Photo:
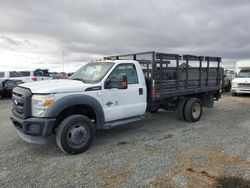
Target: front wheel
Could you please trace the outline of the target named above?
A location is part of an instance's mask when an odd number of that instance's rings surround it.
[[[199,121],[200,117],[201,119],[202,111],[202,104],[200,100],[201,99],[196,98],[192,98],[188,100],[185,106],[185,110],[184,111],[186,120],[190,122],[195,122]]]
[[[95,136],[95,129],[94,125],[91,121],[90,119],[85,116],[81,115],[72,115],[65,119],[60,125],[57,131],[56,136],[56,141],[58,146],[62,151],[73,155],[74,154],[78,154],[83,152],[86,151],[93,141]]]

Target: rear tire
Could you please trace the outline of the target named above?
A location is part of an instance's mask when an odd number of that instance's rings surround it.
[[[86,151],[93,141],[95,136],[95,129],[94,125],[88,117],[81,115],[72,115],[62,121],[56,133],[56,141],[59,148],[64,152],[71,154],[71,155],[83,153],[85,151]]]
[[[185,106],[185,108],[184,112],[186,120],[190,122],[196,122],[200,120],[202,113],[202,104],[200,100],[201,99],[196,98],[192,98],[188,100]]]
[[[181,120],[185,121],[186,120],[184,112],[186,103],[188,100],[188,98],[185,98],[181,100],[178,105],[178,111],[177,109],[178,113],[178,119]]]

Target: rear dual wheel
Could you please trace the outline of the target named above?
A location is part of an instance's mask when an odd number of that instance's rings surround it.
[[[202,113],[202,104],[200,100],[201,99],[196,98],[192,98],[188,100],[185,106],[185,117],[187,121],[192,122],[196,122],[200,120]]]
[[[179,103],[178,110],[179,119],[188,121],[189,122],[196,122],[200,120],[202,113],[202,104],[200,100],[201,99],[195,98],[189,98],[191,99],[185,98]]]
[[[185,98],[181,100],[178,105],[178,118],[183,121],[185,121],[186,120],[185,116],[184,112],[185,114],[184,109],[185,111],[185,106],[188,100],[188,98]]]

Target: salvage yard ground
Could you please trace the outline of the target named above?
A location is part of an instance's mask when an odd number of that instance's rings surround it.
[[[216,103],[214,109],[204,109],[203,117],[196,123],[189,123],[177,120],[175,113],[161,111],[156,114],[147,114],[144,121],[105,131],[98,131],[96,139],[89,150],[83,154],[72,156],[62,153],[56,146],[55,139],[51,138],[49,143],[42,146],[29,144],[21,140],[14,130],[9,119],[11,106],[10,100],[0,98],[0,187],[96,187],[110,188],[115,187],[224,187],[231,186],[248,187],[250,183],[250,96],[232,97],[226,93],[220,101]]]

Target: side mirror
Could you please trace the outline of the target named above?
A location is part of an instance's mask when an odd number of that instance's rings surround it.
[[[127,77],[128,76],[124,75],[118,78],[108,78],[105,82],[105,89],[110,89],[114,88],[121,89],[127,89],[128,85],[127,81]]]

